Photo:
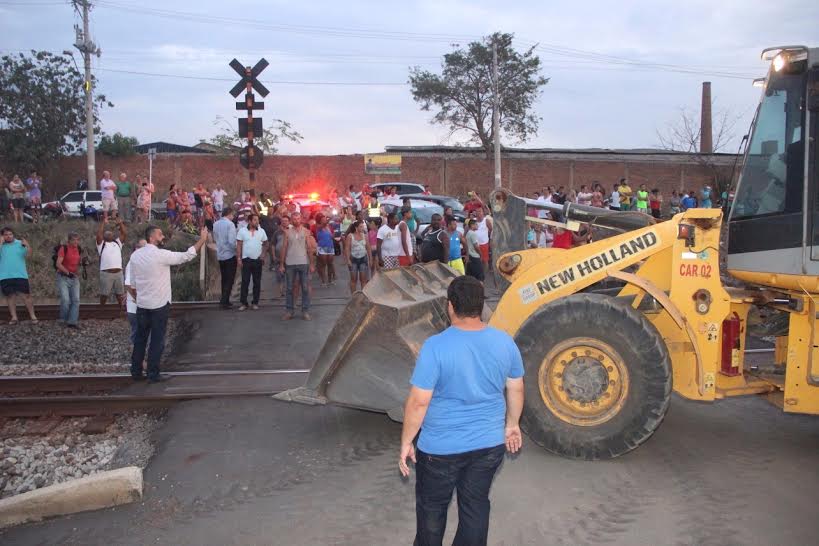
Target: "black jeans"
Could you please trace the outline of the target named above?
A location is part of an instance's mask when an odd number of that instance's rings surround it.
[[[468,262],[466,266],[466,274],[473,277],[478,280],[482,282],[484,281],[484,273],[483,264],[481,258],[477,257],[469,256]]]
[[[447,511],[454,490],[457,490],[458,514],[458,527],[452,546],[477,546],[486,545],[489,525],[490,503],[488,496],[492,480],[504,457],[505,445],[453,455],[430,455],[417,449],[416,480],[416,507],[417,529],[414,546],[440,546],[446,529]]]
[[[224,260],[219,260],[220,273],[221,277],[221,294],[220,303],[227,306],[230,302],[230,297],[235,279],[237,264],[235,258]]]
[[[262,261],[259,259],[254,259],[244,258],[242,262],[240,302],[243,305],[247,306],[248,291],[251,277],[253,281],[253,297],[252,302],[255,306],[259,303],[261,286],[262,266]]]
[[[159,309],[151,309],[137,308],[137,328],[131,360],[131,375],[135,377],[142,375],[142,364],[145,359],[146,347],[150,337],[150,345],[148,346],[147,375],[149,379],[158,379],[160,374],[160,362],[164,348],[166,330],[170,307],[169,303]]]

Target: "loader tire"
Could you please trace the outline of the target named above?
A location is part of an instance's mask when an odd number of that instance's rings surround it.
[[[672,387],[671,365],[666,345],[656,328],[640,313],[621,300],[598,294],[574,294],[544,306],[528,318],[515,337],[525,365],[525,400],[521,426],[533,441],[549,451],[570,458],[592,460],[613,458],[631,451],[648,439],[660,425],[668,409]]]

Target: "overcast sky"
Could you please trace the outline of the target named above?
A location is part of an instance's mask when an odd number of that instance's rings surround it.
[[[237,116],[229,91],[236,78],[228,63],[234,57],[249,65],[263,56],[271,63],[261,77],[271,91],[265,100],[264,120],[284,118],[305,136],[301,144],[283,144],[282,154],[334,154],[383,151],[385,145],[456,144],[457,138],[447,139],[447,130],[429,124],[430,114],[419,110],[406,84],[409,65],[435,70],[453,42],[463,44],[495,31],[513,32],[519,50],[538,42],[544,75],[551,79],[535,106],[542,120],[537,136],[522,144],[504,141],[505,145],[533,147],[588,147],[633,148],[658,146],[657,131],[677,117],[680,106],[698,114],[701,81],[711,80],[716,109],[727,109],[740,119],[735,133],[744,135],[760,94],[750,81],[765,74],[766,65],[758,59],[761,49],[770,45],[799,44],[819,46],[819,3],[814,0],[645,2],[616,1],[548,2],[530,0],[510,2],[424,0],[399,2],[323,1],[99,0],[92,14],[92,36],[102,49],[102,57],[94,62],[99,88],[116,106],[102,112],[103,131],[136,136],[141,143],[159,140],[189,145],[214,136],[217,115],[232,120]],[[73,49],[75,23],[81,22],[67,1],[29,0],[0,0],[0,51]],[[189,76],[178,78],[133,74],[120,71]],[[256,22],[251,27],[236,19]]]

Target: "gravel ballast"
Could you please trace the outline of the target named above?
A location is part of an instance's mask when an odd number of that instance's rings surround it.
[[[81,431],[90,418],[65,419],[54,429],[46,435],[26,435],[26,429],[34,420],[18,419],[8,421],[0,430],[0,498],[27,492],[35,489],[108,470],[128,466],[145,467],[153,452],[150,436],[161,420],[158,414],[127,414],[118,416],[105,432],[100,434],[86,434]]]
[[[17,325],[0,324],[0,337],[3,341],[3,349],[0,353],[0,375],[69,375],[91,373],[128,373],[132,349],[130,338],[130,327],[126,319],[102,320],[87,320],[81,321],[79,330],[68,328],[58,321],[41,321],[35,324],[25,320],[26,314],[24,310],[20,315],[21,320]],[[167,360],[186,329],[182,319],[169,319],[166,337],[166,346],[162,360]]]

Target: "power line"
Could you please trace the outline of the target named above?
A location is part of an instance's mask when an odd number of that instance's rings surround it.
[[[164,9],[140,7],[118,3],[108,0],[98,0],[97,5],[101,7],[166,18],[222,25],[227,23],[241,25],[245,28],[251,28],[312,35],[323,35],[339,37],[350,37],[372,39],[384,39],[410,41],[446,42],[481,39],[478,35],[455,35],[432,33],[415,33],[399,31],[387,31],[368,29],[359,29],[347,27],[330,27],[310,25],[301,25],[266,23],[262,21],[222,16],[215,16],[199,13]]]
[[[404,82],[352,82],[330,81],[303,81],[281,80],[266,80],[262,82],[268,85],[316,85],[339,86],[406,86],[410,84]],[[95,70],[117,73],[155,77],[160,77],[195,80],[220,81],[228,81],[235,82],[237,78],[225,78],[176,74],[159,73],[107,68],[98,68]]]
[[[0,5],[17,6],[38,6],[61,5],[68,5],[67,1],[4,1],[0,1]]]
[[[204,14],[200,13],[154,8],[123,4],[110,0],[98,0],[97,5],[101,7],[165,18],[211,24],[234,24],[249,28],[313,35],[422,42],[450,42],[482,39],[478,35],[454,35],[435,33],[417,33],[401,31],[386,31],[374,29],[269,23],[253,20]],[[553,44],[534,42],[530,40],[518,39],[519,43],[533,47],[540,52],[569,58],[566,62],[643,67],[651,70],[682,73],[724,78],[747,79],[754,76],[703,66],[693,66],[645,61]],[[21,6],[24,3],[8,2],[2,2]],[[51,2],[56,4],[65,2]]]

